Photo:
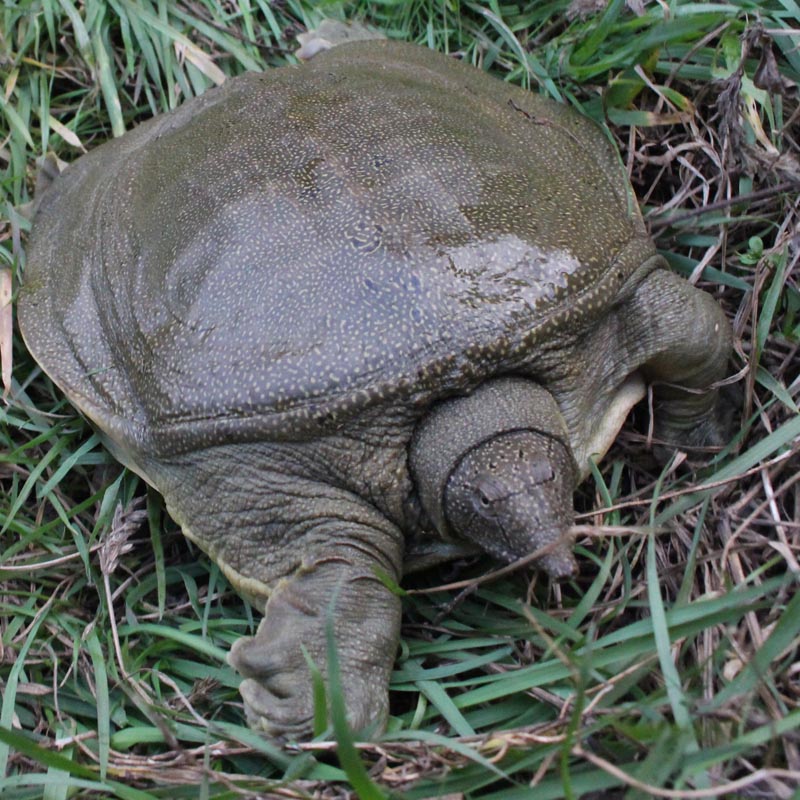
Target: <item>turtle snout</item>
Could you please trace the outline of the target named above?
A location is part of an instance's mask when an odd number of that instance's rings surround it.
[[[538,566],[546,572],[554,580],[560,581],[569,579],[575,577],[578,573],[578,564],[569,546],[564,543],[560,543],[537,561]]]

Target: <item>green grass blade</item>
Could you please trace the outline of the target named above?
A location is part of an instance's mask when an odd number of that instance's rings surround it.
[[[112,797],[117,797],[121,800],[154,800],[151,794],[117,782],[108,782],[96,783],[93,771],[57,753],[40,746],[23,734],[0,725],[0,746],[13,749],[38,763],[85,780],[72,780],[71,784],[76,788],[84,788],[93,792],[103,792]],[[19,775],[14,778],[0,777],[0,793],[5,788],[9,789],[15,786],[36,785],[48,785],[52,783],[48,775]]]
[[[328,666],[328,687],[330,699],[331,721],[338,746],[337,756],[350,784],[360,800],[388,800],[387,796],[370,778],[358,752],[354,745],[353,735],[348,724],[335,636],[334,610],[337,592],[331,600],[326,617],[326,650]]]
[[[98,730],[98,751],[101,781],[105,781],[108,770],[110,743],[110,709],[108,679],[104,654],[98,640],[96,631],[92,630],[84,640],[91,658],[94,675],[94,680],[96,691]]]

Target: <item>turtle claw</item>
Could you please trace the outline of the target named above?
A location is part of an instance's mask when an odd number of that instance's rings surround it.
[[[244,678],[241,688],[248,724],[274,738],[295,740],[312,736],[315,711],[311,664],[318,668],[324,679],[328,678],[327,649],[327,626],[331,613],[335,622],[335,644],[340,665],[339,674],[349,723],[356,731],[371,725],[383,726],[388,713],[388,682],[399,632],[399,600],[374,578],[348,579],[337,574],[342,568],[342,561],[329,561],[313,567],[306,567],[279,583],[267,602],[264,616],[254,637],[245,637],[234,643],[227,660]],[[329,609],[332,595],[335,599],[335,609]]]
[[[245,678],[240,685],[248,725],[272,737],[291,740],[312,736],[314,709],[309,669],[303,650],[303,642],[306,638],[310,642],[321,633],[321,624],[314,615],[301,614],[294,605],[285,603],[281,594],[274,595],[268,606],[268,614],[261,622],[255,636],[242,638],[235,642],[228,657],[228,662]]]
[[[240,692],[244,700],[245,713],[248,724],[251,728],[262,732],[273,738],[290,741],[306,739],[313,735],[313,702],[309,710],[305,698],[290,695],[282,696],[271,690],[257,680],[247,679],[240,684]],[[296,681],[297,685],[302,685],[303,681]]]
[[[288,741],[307,739],[313,735],[313,721],[316,713],[311,677],[301,650],[297,648],[303,665],[296,664],[291,651],[287,653],[277,641],[272,652],[280,654],[267,657],[256,678],[243,667],[259,651],[264,652],[266,648],[256,637],[239,640],[228,659],[245,678],[240,685],[240,693],[244,701],[245,715],[249,725],[273,738]],[[343,677],[348,722],[354,730],[359,730],[377,722],[382,727],[388,712],[388,694],[385,683],[369,673],[369,665],[362,665],[354,672],[352,664]],[[285,663],[280,663],[283,655],[289,656]],[[323,663],[318,666],[325,672]]]

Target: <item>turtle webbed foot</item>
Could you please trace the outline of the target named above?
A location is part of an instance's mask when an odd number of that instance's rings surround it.
[[[712,405],[699,414],[694,410],[698,404],[697,395],[688,395],[688,400],[672,400],[666,414],[657,407],[655,411],[656,423],[654,429],[655,444],[653,452],[658,462],[665,465],[677,449],[685,451],[692,461],[704,460],[723,448],[730,442],[734,431],[734,419],[739,402],[735,387],[724,387],[718,390],[710,390],[714,395]]]
[[[371,575],[348,575],[341,563],[331,562],[299,573],[279,584],[267,603],[265,616],[255,636],[239,639],[231,650],[229,661],[245,679],[240,688],[249,725],[273,737],[291,740],[308,739],[314,734],[314,692],[309,660],[317,667],[328,685],[326,627],[333,624],[341,685],[350,726],[354,729],[383,729],[388,713],[388,679],[393,665],[399,632],[400,614],[399,600]]]

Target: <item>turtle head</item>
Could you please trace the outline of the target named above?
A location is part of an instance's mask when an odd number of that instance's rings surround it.
[[[574,518],[572,494],[578,472],[568,445],[564,422],[551,395],[536,383],[520,378],[499,378],[482,385],[471,395],[442,402],[420,425],[412,442],[410,462],[423,507],[444,537],[464,538],[498,559],[509,563],[546,547],[537,564],[556,579],[572,576],[577,571],[568,536]]]
[[[572,494],[574,477],[571,456],[562,441],[532,430],[520,430],[500,434],[469,450],[452,470],[445,487],[444,502],[445,517],[451,528],[501,561],[514,561],[544,547],[550,547],[537,563],[555,578],[569,577],[576,571],[576,564],[568,544],[568,531],[573,521]]]

